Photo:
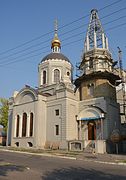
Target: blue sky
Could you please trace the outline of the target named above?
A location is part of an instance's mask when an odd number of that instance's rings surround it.
[[[51,52],[50,45],[51,39],[53,38],[54,22],[55,19],[58,19],[59,31],[58,30],[59,37],[62,43],[62,53],[66,55],[70,59],[75,67],[76,62],[80,62],[84,44],[85,34],[87,29],[87,25],[89,21],[89,16],[91,9],[95,8],[99,10],[99,16],[101,20],[103,27],[109,40],[109,46],[112,53],[114,59],[117,60],[118,56],[117,47],[118,45],[120,47],[123,53],[123,65],[126,69],[126,64],[125,60],[126,54],[126,9],[126,0],[58,0],[0,0],[0,97],[8,98],[12,96],[14,90],[19,90],[24,87],[25,83],[35,88],[38,84],[38,65],[42,58],[46,55]]]

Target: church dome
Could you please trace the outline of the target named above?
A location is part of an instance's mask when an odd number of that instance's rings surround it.
[[[55,23],[55,31],[53,40],[51,41],[51,45],[52,53],[49,54],[44,57],[41,61],[41,63],[48,60],[63,60],[70,63],[71,64],[70,60],[64,55],[60,52],[61,46],[61,42],[59,38],[58,39],[57,28],[57,20]]]
[[[39,74],[39,87],[46,87],[50,85],[55,85],[58,83],[64,82],[65,83],[70,83],[72,82],[73,70],[73,66],[69,59],[63,54],[60,52],[61,46],[61,42],[59,38],[58,39],[57,28],[57,23],[56,25],[55,32],[53,40],[51,42],[51,46],[52,52],[48,54],[43,58],[42,58],[40,63],[39,64],[38,70]]]
[[[59,59],[60,60],[64,60],[70,63],[70,61],[66,56],[61,53],[59,53],[53,52],[49,54],[44,57],[41,61],[41,63],[47,60],[52,60],[53,59],[54,60]]]

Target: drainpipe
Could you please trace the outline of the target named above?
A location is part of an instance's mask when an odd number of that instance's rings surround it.
[[[80,123],[78,119],[78,115],[75,115],[76,120],[77,124],[77,132],[78,140],[80,140]]]
[[[102,113],[101,116],[101,138],[103,141],[103,123],[104,113]]]

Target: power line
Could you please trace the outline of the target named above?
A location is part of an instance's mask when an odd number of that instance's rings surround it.
[[[0,58],[0,60],[2,59],[3,61],[1,63],[5,61],[3,59],[11,58],[10,57],[23,52],[28,50],[34,47],[39,46],[42,44],[46,43],[52,40],[50,39],[47,40],[34,45],[31,45],[31,46],[24,49],[16,52],[4,57]],[[100,18],[101,19],[106,18],[104,17],[109,17],[114,14],[124,10],[126,9],[126,7],[125,7],[121,9],[120,9],[117,11],[115,11],[111,13]],[[80,27],[83,27],[88,25],[88,23],[87,23],[82,26],[80,26],[71,30],[61,34],[60,36],[64,36],[64,35],[74,31],[75,30],[80,29]],[[82,34],[85,32],[80,32],[82,33],[78,33],[71,36],[62,40],[62,42],[69,39],[74,38],[72,37],[77,36]],[[34,52],[37,51],[47,48],[48,48],[48,46],[44,46],[46,47],[43,47],[39,49],[34,50],[22,55],[21,56],[23,56]],[[116,21],[125,17],[126,17],[126,16],[122,16],[120,17],[115,19],[104,24],[105,25]],[[18,57],[12,59],[20,58],[20,56],[17,56]]]
[[[11,61],[6,63],[4,60],[3,64],[7,65],[6,64],[8,65],[9,64],[12,64],[10,63],[14,61],[12,60],[16,60],[16,59],[21,57],[24,56],[28,55],[29,54],[33,53],[37,51],[39,51],[45,48],[48,48],[48,46],[45,46],[45,47],[35,50],[31,51],[28,53],[26,53],[17,57],[11,59],[9,60]],[[116,26],[106,29],[106,31],[107,31],[120,27],[126,25],[126,23],[121,23],[123,24],[117,25]],[[81,32],[81,33],[74,35],[73,35],[66,39],[70,39],[74,37],[74,36],[78,37],[77,36],[84,34],[84,32]],[[64,44],[63,46],[65,46],[71,44],[75,42],[77,42],[81,39],[77,40],[76,40],[69,43]],[[13,62],[16,62],[21,61],[19,60],[15,61]],[[1,66],[2,61],[0,64]],[[42,54],[44,53],[43,51]]]
[[[41,55],[46,52],[43,52],[41,53],[27,57],[23,59],[18,60],[20,59],[14,61],[3,64],[0,64],[0,68],[2,66],[4,66],[18,62],[26,60],[26,58],[29,58],[34,57],[40,55]],[[123,24],[120,24],[116,26],[112,27],[108,29],[107,30],[107,31],[111,30],[122,27],[122,26],[126,25],[126,23],[121,23]],[[84,39],[81,39],[83,38],[76,40],[69,43],[64,44],[63,46],[66,46],[80,41]],[[48,51],[47,50],[47,52],[48,52]]]
[[[122,27],[122,26],[126,25],[126,23],[122,23],[122,24],[117,25],[107,29],[105,30],[107,31],[111,30]],[[64,44],[63,46],[66,46],[71,44],[75,42],[77,42],[85,39],[83,38],[76,40],[69,43]]]
[[[126,25],[126,23],[122,23],[122,24],[117,25],[107,29],[106,31],[109,31],[119,27],[121,27],[125,25]]]
[[[37,51],[39,51],[43,49],[48,48],[50,46],[45,46],[45,47],[33,50],[27,53],[21,55],[14,58],[9,59],[10,61],[21,57],[24,56],[29,55],[27,54],[31,54]],[[5,61],[1,61],[0,64],[3,62],[9,61],[7,60]]]
[[[124,8],[120,9],[109,14],[99,19],[102,19],[110,16],[121,11],[125,10],[126,8],[125,6]]]
[[[62,40],[62,42],[69,39],[74,37],[75,36],[81,35],[82,34],[86,32],[85,30],[84,32],[78,33],[66,38]],[[121,16],[123,17],[120,17],[116,19],[103,24],[103,25],[107,25],[108,24],[116,21],[122,18],[126,17],[126,16]],[[114,13],[110,13],[109,15],[102,17],[103,20],[104,17],[108,17],[115,13],[114,11]],[[88,25],[88,23],[86,24],[83,26]],[[126,7],[124,8],[123,9],[123,10],[126,9]],[[121,8],[121,10],[122,10],[122,9]],[[118,11],[119,13],[119,10]],[[116,12],[117,12],[117,11],[116,10]]]
[[[7,63],[2,65],[0,63],[0,67],[1,67],[11,64],[18,62],[25,61],[27,59],[25,58],[32,60],[30,58],[38,56],[44,54],[42,52],[31,56],[26,57],[22,59],[20,59],[10,62]]]
[[[43,37],[48,35],[54,32],[55,31],[50,31],[37,37],[25,42],[21,44],[16,46],[16,47],[9,49],[0,53],[0,55],[7,53],[16,49],[24,46],[30,43],[40,39]],[[89,16],[91,14],[87,14],[87,15],[81,17],[75,20],[60,27],[59,26],[59,30],[63,29],[63,28],[75,23]],[[121,2],[122,1],[124,0],[118,0],[108,5],[104,6],[104,7],[99,9],[99,11],[101,11],[116,4]]]
[[[120,0],[116,1],[104,7],[99,9],[98,11],[104,10],[105,9],[118,3],[122,1],[123,0]]]
[[[119,17],[113,20],[103,24],[104,25],[106,25],[114,22],[124,18],[126,17],[126,15]]]
[[[60,36],[62,36],[69,33],[79,29],[83,27],[83,29],[85,25],[86,26],[90,23],[86,23],[86,24],[80,26],[66,32],[61,34]],[[112,16],[113,14],[117,13],[126,9],[126,7],[123,8],[118,10],[111,13],[100,18],[100,20],[105,18],[108,17]],[[122,16],[118,18],[114,20],[113,21],[113,22],[119,19],[126,17],[126,16]],[[112,22],[112,21],[111,20],[111,22]]]
[[[51,31],[49,32],[44,34],[40,36],[28,41],[21,44],[13,48],[12,48],[0,53],[0,55],[4,54],[16,49],[21,47],[34,41],[40,39],[45,36],[51,34],[49,33],[53,33],[55,31]]]
[[[14,55],[19,54],[32,48],[37,46],[41,46],[40,45],[48,42],[52,40],[50,39],[47,40],[42,42],[41,42],[37,44],[32,45],[22,50],[16,52],[8,55],[4,57],[0,58],[0,60],[3,59],[5,59]]]

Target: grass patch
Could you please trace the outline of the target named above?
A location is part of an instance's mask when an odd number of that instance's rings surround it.
[[[126,163],[126,160],[120,160],[122,161],[118,161],[121,163]]]
[[[11,163],[7,162],[0,162],[0,166],[8,166],[13,165]]]
[[[116,162],[121,163],[126,163],[126,160],[116,160]]]
[[[44,153],[48,154],[46,153],[54,155],[67,156],[73,157],[79,155],[83,153],[83,152],[78,151],[74,151],[62,150],[50,150],[52,149],[45,150],[41,149],[27,148],[12,147],[0,147],[1,149],[10,150],[24,152],[35,153],[39,153],[42,154],[40,153],[44,154]]]

